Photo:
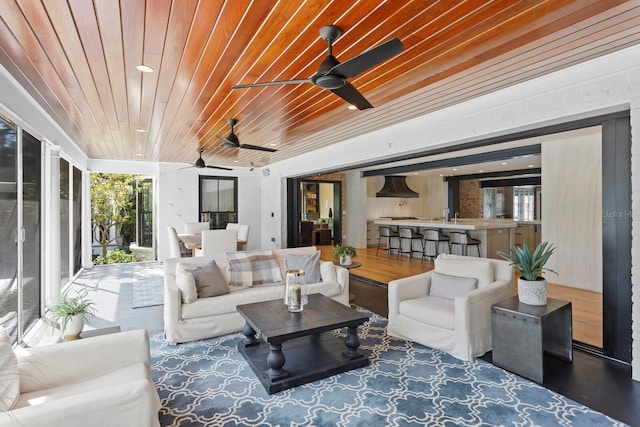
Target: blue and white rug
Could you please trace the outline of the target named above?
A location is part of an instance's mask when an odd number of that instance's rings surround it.
[[[370,321],[360,329],[361,348],[370,351],[371,366],[341,374],[271,395],[267,394],[262,385],[237,349],[237,343],[243,339],[241,333],[175,346],[166,345],[160,334],[151,337],[152,375],[163,404],[159,418],[163,426],[458,426],[621,426],[625,425],[540,386],[480,360],[463,362],[443,352],[405,341],[392,338],[386,334],[386,319],[370,312]],[[343,331],[335,331],[337,335],[344,336]]]

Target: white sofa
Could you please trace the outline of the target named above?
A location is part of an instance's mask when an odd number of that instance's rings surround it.
[[[18,347],[14,350],[17,360],[19,387],[18,399],[8,412],[0,412],[0,426],[24,427],[121,426],[137,427],[144,426],[159,426],[158,415],[161,403],[151,378],[151,366],[148,335],[145,330],[129,331],[39,347],[27,348]]]
[[[284,294],[284,281],[270,284],[264,284],[234,291],[224,295],[202,298],[190,303],[183,303],[181,290],[176,283],[176,269],[179,263],[200,264],[213,260],[220,266],[225,264],[227,260],[225,255],[217,255],[212,257],[172,258],[165,260],[164,267],[164,331],[165,339],[172,344],[199,340],[241,331],[246,323],[236,309],[237,305],[252,303],[282,298]],[[320,261],[323,281],[307,284],[308,294],[321,293],[345,305],[349,305],[349,277],[348,270],[329,261]],[[287,254],[302,255],[312,255],[318,251],[314,246],[285,249],[276,249],[272,251],[278,260],[282,279],[284,280],[286,268],[284,261]]]
[[[507,261],[502,260],[442,254],[435,261],[435,267],[433,271],[389,282],[388,296],[389,312],[388,333],[393,336],[409,340],[447,352],[459,359],[468,360],[482,355],[491,349],[491,305],[514,295],[513,278],[513,269]],[[476,279],[477,288],[460,294],[452,298],[446,298],[430,295],[433,272],[454,276]],[[451,288],[444,291],[450,292]]]

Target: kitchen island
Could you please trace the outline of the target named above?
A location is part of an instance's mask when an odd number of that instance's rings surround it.
[[[465,218],[445,222],[441,220],[433,219],[379,219],[372,221],[377,225],[386,225],[394,227],[407,227],[415,229],[419,232],[423,229],[440,229],[445,235],[449,232],[466,232],[472,237],[480,241],[479,249],[481,257],[485,257],[498,259],[502,259],[497,253],[498,251],[509,252],[510,247],[514,244],[514,232],[518,223],[512,220],[497,219]],[[470,255],[476,252],[471,248]]]

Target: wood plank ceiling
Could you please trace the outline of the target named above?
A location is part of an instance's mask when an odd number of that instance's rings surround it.
[[[468,0],[431,1],[271,0],[3,0],[0,9],[0,62],[90,158],[153,161],[194,162],[197,148],[206,148],[204,155],[207,164],[261,166],[325,146],[633,45],[640,41],[640,5],[638,1],[604,0],[490,1]],[[334,44],[334,55],[342,62],[397,36],[404,45],[404,52],[350,80],[376,108],[360,111],[346,110],[347,104],[329,91],[307,84],[231,90],[233,84],[311,77],[326,54],[327,44],[318,36],[319,27],[331,24],[341,27],[344,33]],[[222,147],[215,135],[228,134],[227,118],[240,120],[235,130],[242,143],[277,148],[276,153]],[[142,73],[135,68],[142,63],[153,68],[153,73]]]

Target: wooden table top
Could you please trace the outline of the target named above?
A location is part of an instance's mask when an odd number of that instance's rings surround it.
[[[349,326],[357,326],[369,320],[369,316],[337,302],[332,299],[321,294],[310,294],[302,312],[296,313],[289,312],[282,299],[273,300],[236,306],[238,311],[261,337],[268,343],[281,343],[290,339],[323,332]]]

